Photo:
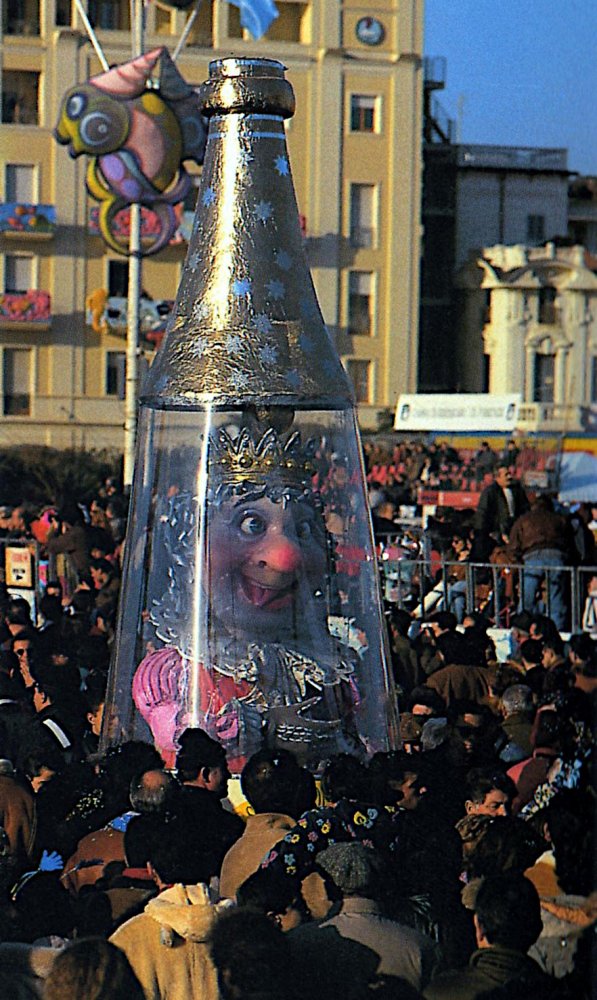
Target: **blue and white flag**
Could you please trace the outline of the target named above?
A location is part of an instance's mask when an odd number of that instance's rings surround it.
[[[267,32],[272,22],[278,17],[279,13],[273,0],[227,0],[239,9],[241,26],[249,31],[254,39],[259,39]]]

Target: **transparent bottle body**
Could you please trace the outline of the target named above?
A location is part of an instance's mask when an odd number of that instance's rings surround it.
[[[248,756],[264,745],[291,750],[314,771],[338,751],[365,754],[394,747],[396,740],[396,704],[386,658],[386,636],[354,409],[281,411],[273,434],[278,450],[271,459],[259,452],[267,426],[248,419],[246,410],[141,408],[136,471],[126,545],[123,592],[104,718],[103,745],[136,738],[155,743],[169,765],[174,762],[179,735],[188,727],[201,727],[224,746],[232,772],[239,772]],[[229,470],[225,445],[219,452],[215,444],[222,429],[232,450],[243,428],[250,447],[246,465]],[[307,452],[311,455],[312,470],[296,488]],[[291,455],[284,450],[297,430]]]

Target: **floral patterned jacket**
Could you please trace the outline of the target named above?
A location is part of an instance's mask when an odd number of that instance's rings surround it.
[[[395,852],[397,845],[397,832],[390,813],[382,807],[352,800],[343,799],[334,805],[322,806],[305,812],[296,825],[266,856],[260,867],[289,876],[303,878],[313,870],[318,853],[335,843],[355,841],[386,854]]]

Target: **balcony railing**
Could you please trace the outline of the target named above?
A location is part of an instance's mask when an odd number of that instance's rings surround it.
[[[89,301],[87,311],[87,323],[97,331],[125,336],[127,328],[127,316],[128,298],[112,296],[106,298],[103,308],[95,308]],[[140,303],[140,333],[152,342],[156,342],[156,334],[163,334],[174,305],[174,300],[152,300],[142,297]],[[95,298],[94,294],[89,298]]]
[[[56,210],[54,206],[41,204],[37,205],[14,202],[0,203],[0,233],[4,236],[14,236],[41,239],[50,239],[54,236],[56,229]]]
[[[51,322],[51,298],[48,292],[36,290],[30,290],[23,293],[13,292],[0,293],[0,327],[9,328],[14,326],[23,327],[30,325],[36,328],[47,328]]]
[[[189,243],[194,216],[194,212],[182,211],[182,204],[174,207],[178,217],[178,228],[170,241],[170,245],[178,245],[184,242]],[[149,209],[143,206],[141,210],[141,237],[142,241],[150,242],[156,239],[160,232],[160,221],[157,215]],[[126,240],[130,234],[130,209],[124,209],[115,216],[113,230],[119,240]],[[101,236],[98,223],[99,207],[93,207],[90,213],[88,231],[91,235]]]

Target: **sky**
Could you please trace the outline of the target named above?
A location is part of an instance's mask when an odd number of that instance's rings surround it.
[[[597,0],[425,0],[425,55],[447,57],[447,80],[445,90],[436,94],[450,118],[457,120],[461,109],[460,140],[465,143],[569,148],[568,166],[573,171],[597,175]]]

